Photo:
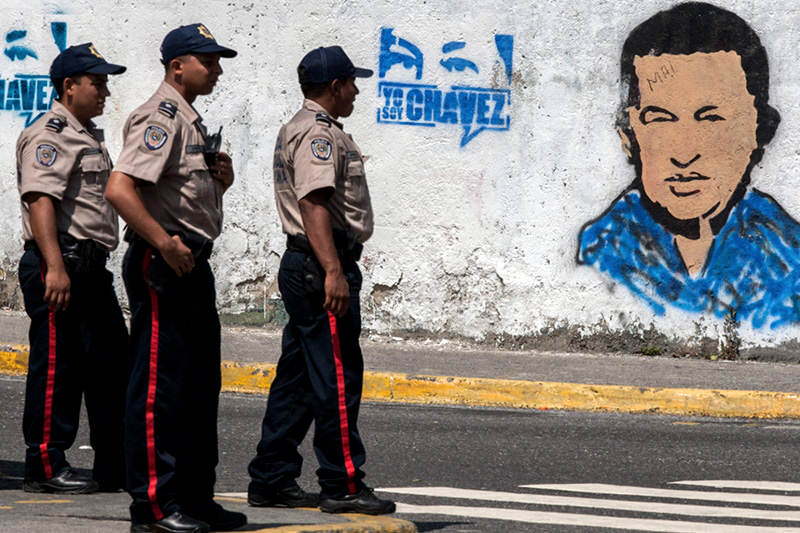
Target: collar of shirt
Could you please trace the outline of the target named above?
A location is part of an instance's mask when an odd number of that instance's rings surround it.
[[[80,133],[85,132],[93,135],[96,130],[95,123],[91,120],[87,121],[86,125],[81,124],[78,120],[63,104],[54,99],[51,110],[54,114],[63,116],[66,120],[68,126]]]
[[[165,81],[162,81],[161,84],[156,92],[156,95],[164,99],[168,99],[177,103],[179,111],[183,113],[189,123],[201,122],[203,120],[192,105],[188,103],[182,95],[175,88]]]
[[[333,123],[343,130],[343,124],[336,120],[331,117],[329,113],[325,108],[315,101],[310,99],[306,98],[303,103],[303,107],[308,110],[317,113],[323,113],[329,117]]]

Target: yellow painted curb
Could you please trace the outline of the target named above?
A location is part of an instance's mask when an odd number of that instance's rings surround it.
[[[693,415],[721,417],[770,418],[800,418],[800,394],[768,391],[659,388],[492,379],[368,372],[364,375],[363,400],[431,404],[509,407],[518,408]],[[275,372],[275,365],[254,364],[250,365],[226,362],[223,365],[223,390],[236,392],[267,393]]]
[[[800,394],[768,391],[661,388],[495,379],[415,375],[392,373],[367,372],[364,377],[363,400],[408,403],[510,407],[516,408],[694,415],[720,417],[770,418],[800,418]],[[275,375],[276,365],[252,363],[244,364],[226,361],[221,364],[223,391],[263,394],[267,393]],[[27,367],[27,347],[16,347],[1,346],[7,351],[0,351],[0,373],[13,374],[25,374]]]
[[[20,345],[0,345],[0,373],[15,375],[21,375],[27,373],[29,351],[28,346]]]
[[[351,523],[344,523],[309,525],[295,525],[260,529],[255,532],[287,532],[346,533],[417,533],[417,528],[413,523],[403,520],[392,518],[352,514],[342,514],[341,516],[351,519]]]

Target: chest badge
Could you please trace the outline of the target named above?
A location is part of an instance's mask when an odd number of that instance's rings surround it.
[[[321,160],[329,160],[332,150],[330,142],[326,139],[315,139],[311,141],[311,150],[313,155],[317,158]]]
[[[36,152],[36,158],[38,163],[46,167],[51,167],[55,162],[57,158],[57,151],[55,147],[51,145],[47,144],[42,144],[37,147]]]
[[[167,131],[158,126],[152,125],[147,127],[144,136],[144,142],[146,147],[150,150],[156,150],[162,147],[165,143],[168,137]]]

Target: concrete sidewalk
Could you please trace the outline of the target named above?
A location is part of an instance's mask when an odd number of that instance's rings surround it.
[[[0,520],[3,532],[48,532],[57,533],[78,531],[85,533],[125,532],[130,530],[128,507],[131,498],[125,493],[101,493],[86,495],[67,495],[33,494],[14,489],[6,490],[1,487],[8,479],[0,475]],[[238,494],[222,494],[215,497],[225,508],[247,513],[249,524],[236,531],[259,532],[390,533],[413,533],[417,531],[413,523],[388,516],[372,516],[356,514],[331,515],[312,508],[290,509],[282,508],[254,508],[247,505],[246,496]]]
[[[800,365],[788,363],[733,362],[620,354],[587,354],[523,351],[481,350],[469,345],[450,341],[410,341],[375,335],[363,338],[365,369],[364,400],[548,409],[566,409],[761,418],[800,418]],[[225,327],[223,331],[223,386],[225,390],[252,393],[267,393],[280,352],[280,329]],[[0,343],[6,346],[0,353],[0,372],[25,373],[27,358],[27,318],[23,313],[0,312]]]

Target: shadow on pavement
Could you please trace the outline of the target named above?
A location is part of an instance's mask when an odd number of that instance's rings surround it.
[[[12,461],[0,460],[0,490],[21,490],[24,476],[24,462],[20,461]]]

